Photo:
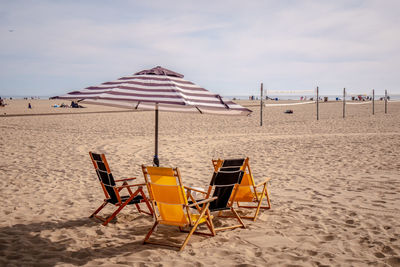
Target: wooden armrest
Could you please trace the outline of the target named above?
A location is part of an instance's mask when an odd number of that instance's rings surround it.
[[[207,191],[203,191],[198,189],[195,189],[190,187],[184,186],[184,188],[189,190],[201,193],[206,194],[207,194]]]
[[[115,180],[115,182],[119,182],[133,180],[138,178],[134,177],[133,178],[129,178],[123,179]]]
[[[189,205],[186,206],[188,207],[192,207],[194,206],[203,204],[211,202],[217,199],[219,197],[211,197],[213,198],[208,198],[198,202],[195,202]]]
[[[266,178],[264,181],[256,185],[256,187],[258,187],[262,186],[268,182],[268,180],[269,182],[271,178]]]

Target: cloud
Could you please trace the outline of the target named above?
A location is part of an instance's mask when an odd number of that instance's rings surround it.
[[[5,2],[0,12],[0,94],[39,95],[54,95],[110,80],[158,65],[164,66],[184,74],[187,78],[217,93],[228,95],[242,95],[257,94],[260,81],[273,90],[296,90],[311,89],[319,85],[322,92],[333,94],[348,86],[362,90],[373,88],[399,93],[397,86],[397,71],[399,67],[400,21],[396,12],[400,6],[397,1],[288,1],[252,1],[248,4],[241,1],[150,1],[146,2],[122,1],[112,5],[107,1],[38,1],[34,2],[20,1]]]

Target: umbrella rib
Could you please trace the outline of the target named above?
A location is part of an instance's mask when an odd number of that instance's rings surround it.
[[[217,95],[218,98],[223,105],[228,109],[230,109],[230,107],[223,101],[221,96],[219,95]]]
[[[136,104],[135,109],[138,109],[138,107],[140,103],[140,101],[138,101],[137,106]]]
[[[203,113],[196,105],[195,107],[202,115]]]

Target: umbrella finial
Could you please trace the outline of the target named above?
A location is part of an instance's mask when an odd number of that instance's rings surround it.
[[[183,75],[178,73],[159,66],[156,67],[148,70],[145,70],[135,73],[135,75],[159,75],[170,76],[175,77],[182,78],[185,76]]]

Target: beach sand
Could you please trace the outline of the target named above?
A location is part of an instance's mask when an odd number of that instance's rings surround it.
[[[238,117],[172,113],[160,113],[159,150],[161,166],[180,167],[184,185],[206,187],[209,182],[213,171],[211,159],[249,157],[256,183],[270,176],[269,191],[273,209],[261,211],[256,222],[245,220],[246,228],[220,232],[214,237],[193,236],[182,253],[170,248],[141,244],[152,223],[152,217],[139,213],[132,207],[127,207],[106,227],[97,221],[87,217],[102,203],[104,196],[88,154],[89,151],[105,153],[115,178],[137,177],[139,182],[144,182],[140,164],[151,165],[154,148],[154,112],[117,112],[121,109],[86,105],[85,109],[51,108],[55,104],[62,104],[60,100],[7,100],[8,106],[0,108],[0,122],[0,199],[2,206],[0,217],[0,266],[69,266],[73,265],[96,266],[268,266],[400,266],[400,102],[390,102],[385,115],[383,101],[376,101],[374,116],[369,105],[347,105],[346,119],[342,119],[342,103],[320,103],[320,121],[316,120],[315,105],[264,108],[263,127],[259,126],[259,102],[240,101],[254,111],[251,117]],[[184,236],[171,227],[160,227],[157,234],[182,240]],[[68,113],[61,115],[9,116],[19,114],[39,114]],[[226,224],[226,219],[215,219],[216,224]],[[284,114],[285,109],[292,109],[294,114]],[[30,110],[26,109],[29,101],[34,107]]]

